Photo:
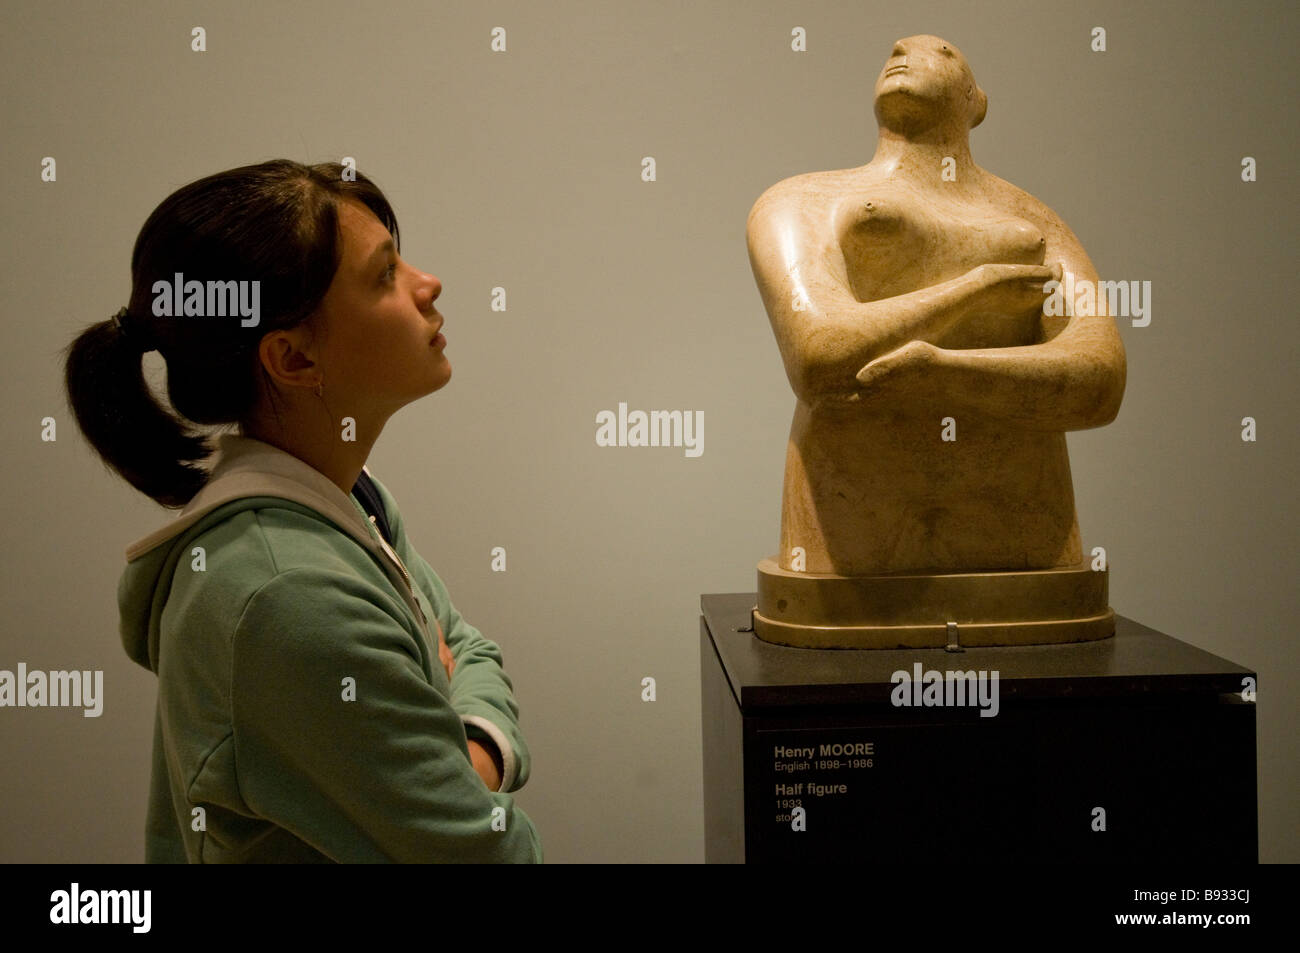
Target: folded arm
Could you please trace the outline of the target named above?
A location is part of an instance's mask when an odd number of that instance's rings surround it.
[[[399,601],[361,577],[322,569],[299,568],[274,576],[250,598],[234,635],[232,685],[233,730],[240,791],[249,807],[331,858],[343,862],[530,862],[541,860],[540,845],[532,823],[507,794],[488,791],[475,771],[464,748],[461,716],[448,698],[432,685],[423,668],[425,655]]]
[[[384,506],[394,537],[394,548],[411,573],[412,581],[430,604],[455,662],[451,683],[451,705],[461,716],[468,738],[482,745],[490,756],[494,748],[500,761],[501,791],[517,791],[529,778],[531,760],[528,747],[519,724],[519,709],[513,693],[513,684],[504,670],[501,650],[496,643],[486,638],[457,611],[443,582],[407,539],[402,518],[395,501],[385,486],[371,474]]]
[[[746,230],[750,259],[795,396],[815,408],[859,406],[871,402],[892,406],[933,405],[947,413],[974,412],[1028,429],[1063,431],[1100,426],[1115,418],[1124,387],[1126,362],[1117,329],[1101,301],[1094,316],[1075,315],[1066,323],[1043,317],[1043,343],[1028,346],[963,350],[942,349],[933,344],[946,331],[971,313],[1020,313],[1045,301],[1044,282],[1071,272],[1076,280],[1098,280],[1095,270],[1070,230],[1047,208],[1026,195],[1039,211],[1036,222],[1046,237],[1050,267],[989,263],[952,279],[913,292],[861,303],[850,290],[829,226],[779,193],[762,197],[751,212]]]
[[[1126,361],[1121,338],[1103,297],[1088,314],[1076,313],[1066,318],[1043,317],[1043,342],[1021,347],[952,350],[914,341],[868,363],[855,377],[863,388],[863,401],[889,401],[892,394],[925,394],[925,400],[948,415],[977,414],[982,418],[1005,421],[1022,429],[1060,432],[1087,429],[1107,424],[1117,416],[1126,381]],[[1052,249],[1067,274],[1064,287],[1087,281],[1095,290],[1099,275],[1070,231],[1058,221],[1044,223]]]
[[[966,314],[974,281],[969,274],[903,295],[862,303],[855,298],[837,259],[838,249],[826,234],[829,225],[813,221],[798,203],[779,195],[762,197],[748,216],[747,239],[751,266],[773,328],[791,386],[798,398],[812,406],[859,401],[862,389],[855,375],[868,363],[910,341],[935,339]]]

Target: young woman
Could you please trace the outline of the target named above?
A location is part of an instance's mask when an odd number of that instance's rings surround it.
[[[446,385],[451,375],[436,301],[442,284],[399,258],[397,218],[380,190],[363,175],[345,179],[343,166],[277,160],[209,176],[178,190],[149,215],[133,249],[131,301],[112,319],[90,326],[70,346],[65,370],[69,402],[84,435],[113,470],[162,505],[182,509],[176,520],[130,547],[119,589],[122,639],[130,657],[158,674],[159,687],[145,857],[150,862],[339,861],[540,862],[537,831],[509,794],[527,781],[530,760],[499,649],[458,615],[441,580],[410,545],[394,498],[363,466],[387,419],[401,407]],[[157,404],[143,377],[142,354],[155,348],[164,356],[172,411]],[[225,425],[214,460],[199,425]]]

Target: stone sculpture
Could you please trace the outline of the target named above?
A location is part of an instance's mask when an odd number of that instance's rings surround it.
[[[756,633],[771,642],[822,647],[950,646],[1080,641],[1113,634],[1106,573],[1083,559],[1064,432],[1101,426],[1115,419],[1126,383],[1123,345],[1104,301],[1059,317],[1043,307],[1057,281],[1074,290],[1099,280],[1077,237],[1046,204],[976,165],[969,149],[969,131],[983,120],[988,103],[963,55],[949,42],[925,34],[896,42],[874,88],[880,139],[874,158],[863,167],[793,176],[764,191],[748,217],[747,238],[751,264],[797,402],[787,450],[779,554],[760,563]]]

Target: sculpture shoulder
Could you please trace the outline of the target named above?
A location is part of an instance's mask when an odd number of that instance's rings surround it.
[[[754,203],[748,217],[748,226],[751,231],[760,220],[775,218],[785,219],[807,213],[821,217],[846,187],[845,171],[831,171],[804,173],[781,180],[764,191]]]

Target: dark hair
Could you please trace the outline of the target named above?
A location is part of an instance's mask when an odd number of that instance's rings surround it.
[[[296,327],[313,315],[331,284],[342,258],[339,203],[349,199],[361,202],[386,226],[400,249],[397,220],[383,192],[365,175],[335,162],[309,165],[279,159],[207,176],[172,193],[152,212],[139,233],[132,256],[132,286],[125,335],[110,318],[87,327],[66,349],[65,383],[69,405],[83,434],[107,464],[138,489],[166,507],[182,507],[206,484],[208,472],[198,465],[213,452],[199,425],[246,424],[258,409],[261,392],[274,401],[274,389],[262,386],[257,347],[265,333]],[[155,281],[171,282],[178,271],[188,281],[259,280],[259,323],[244,328],[239,320],[157,317],[153,311]],[[176,414],[159,405],[146,383],[140,347],[141,334],[153,343],[167,362],[167,393]]]

